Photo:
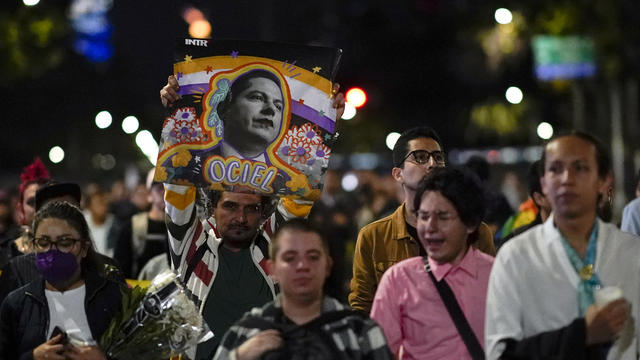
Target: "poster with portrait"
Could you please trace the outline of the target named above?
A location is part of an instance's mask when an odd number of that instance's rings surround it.
[[[309,199],[317,198],[321,191],[324,174],[327,168],[336,129],[336,111],[333,107],[332,85],[342,50],[332,48],[274,43],[269,42],[193,39],[180,39],[176,47],[174,74],[179,83],[181,99],[170,106],[163,125],[156,171],[156,181],[231,191],[249,189],[259,194],[293,195]]]

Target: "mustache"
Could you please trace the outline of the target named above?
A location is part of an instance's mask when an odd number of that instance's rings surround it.
[[[229,225],[229,229],[244,230],[248,230],[252,229],[247,225],[242,223],[233,223]]]

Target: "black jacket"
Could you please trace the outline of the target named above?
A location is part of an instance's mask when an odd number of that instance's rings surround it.
[[[35,279],[41,277],[35,263],[36,258],[35,253],[28,253],[12,258],[5,267],[0,275],[0,303],[13,291],[29,283]],[[119,268],[118,263],[113,259],[102,254],[96,253],[97,258],[105,268],[100,270],[104,275],[110,279],[124,283],[125,279]]]
[[[49,310],[45,294],[45,280],[39,275],[35,280],[9,294],[0,307],[0,359],[33,359],[33,349],[46,341],[46,335],[49,325]],[[121,311],[122,303],[121,283],[98,276],[95,272],[87,271],[84,276],[86,289],[85,306],[84,310],[87,316],[88,323],[94,340],[98,341],[111,322],[112,318]]]

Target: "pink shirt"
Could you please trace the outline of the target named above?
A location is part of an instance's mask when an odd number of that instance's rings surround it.
[[[400,359],[471,359],[467,349],[454,324],[433,282],[425,271],[422,257],[413,257],[395,265],[385,272],[376,292],[370,317],[376,320],[385,333],[389,347],[396,354],[400,354]],[[444,278],[452,290],[467,320],[480,343],[484,348],[484,330],[485,308],[489,277],[494,258],[471,247],[458,266],[453,267],[449,264],[440,265],[429,259],[430,266],[437,280]]]

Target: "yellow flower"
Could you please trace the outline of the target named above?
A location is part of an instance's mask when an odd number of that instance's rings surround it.
[[[175,167],[183,167],[187,166],[192,157],[190,152],[189,151],[185,149],[180,149],[172,158],[172,165]]]
[[[165,167],[158,165],[156,168],[154,178],[155,181],[162,182],[166,180],[167,180],[168,175]]]
[[[307,186],[307,177],[303,175],[299,175],[297,174],[292,176],[291,180],[287,181],[285,185],[293,192],[297,192],[299,188],[303,188]]]

